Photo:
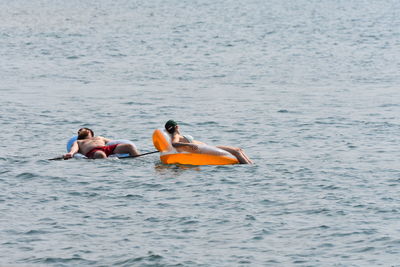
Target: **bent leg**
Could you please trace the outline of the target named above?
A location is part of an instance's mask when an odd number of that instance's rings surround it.
[[[140,155],[139,154],[139,153],[135,147],[133,145],[129,144],[120,144],[114,149],[113,153],[117,154],[121,154],[128,153],[132,156]]]
[[[98,159],[107,158],[107,155],[105,154],[106,153],[100,150],[98,150],[95,152],[94,153],[92,158],[94,159]]]
[[[228,146],[216,146],[219,148],[228,152],[237,158],[240,163],[243,164],[251,164],[253,163],[249,158],[244,152],[241,148],[232,147]]]

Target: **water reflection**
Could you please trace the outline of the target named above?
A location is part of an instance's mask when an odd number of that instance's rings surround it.
[[[181,174],[183,170],[192,170],[199,171],[201,170],[199,166],[190,165],[172,164],[164,164],[160,162],[156,163],[155,162],[154,168],[157,173],[162,174],[171,174],[169,173]]]

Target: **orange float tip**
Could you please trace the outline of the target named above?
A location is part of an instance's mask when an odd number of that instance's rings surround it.
[[[163,152],[170,150],[170,145],[166,138],[165,134],[159,129],[156,129],[153,133],[152,139],[155,147],[158,151]]]

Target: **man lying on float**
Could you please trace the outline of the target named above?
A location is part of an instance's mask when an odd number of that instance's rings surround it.
[[[95,159],[106,158],[112,154],[122,154],[127,153],[131,156],[139,155],[139,153],[135,147],[131,144],[121,144],[105,145],[112,140],[99,136],[94,136],[94,132],[88,128],[82,128],[78,130],[78,137],[76,141],[72,145],[68,153],[63,156],[65,159],[72,158],[76,153],[80,153],[84,155],[88,158]]]

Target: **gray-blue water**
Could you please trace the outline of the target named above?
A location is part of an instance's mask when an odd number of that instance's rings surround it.
[[[133,1],[113,0],[90,1],[0,0],[0,266],[364,266],[400,266],[400,168],[400,2],[396,0],[369,1],[363,0],[236,1],[142,0]],[[67,140],[82,126],[92,127],[96,134],[111,138],[133,140],[142,153],[154,150],[151,139],[153,130],[162,126],[169,119],[176,119],[184,132],[210,144],[241,146],[256,164],[250,165],[188,167],[162,165],[157,154],[126,160],[85,160],[47,161],[64,153]]]

